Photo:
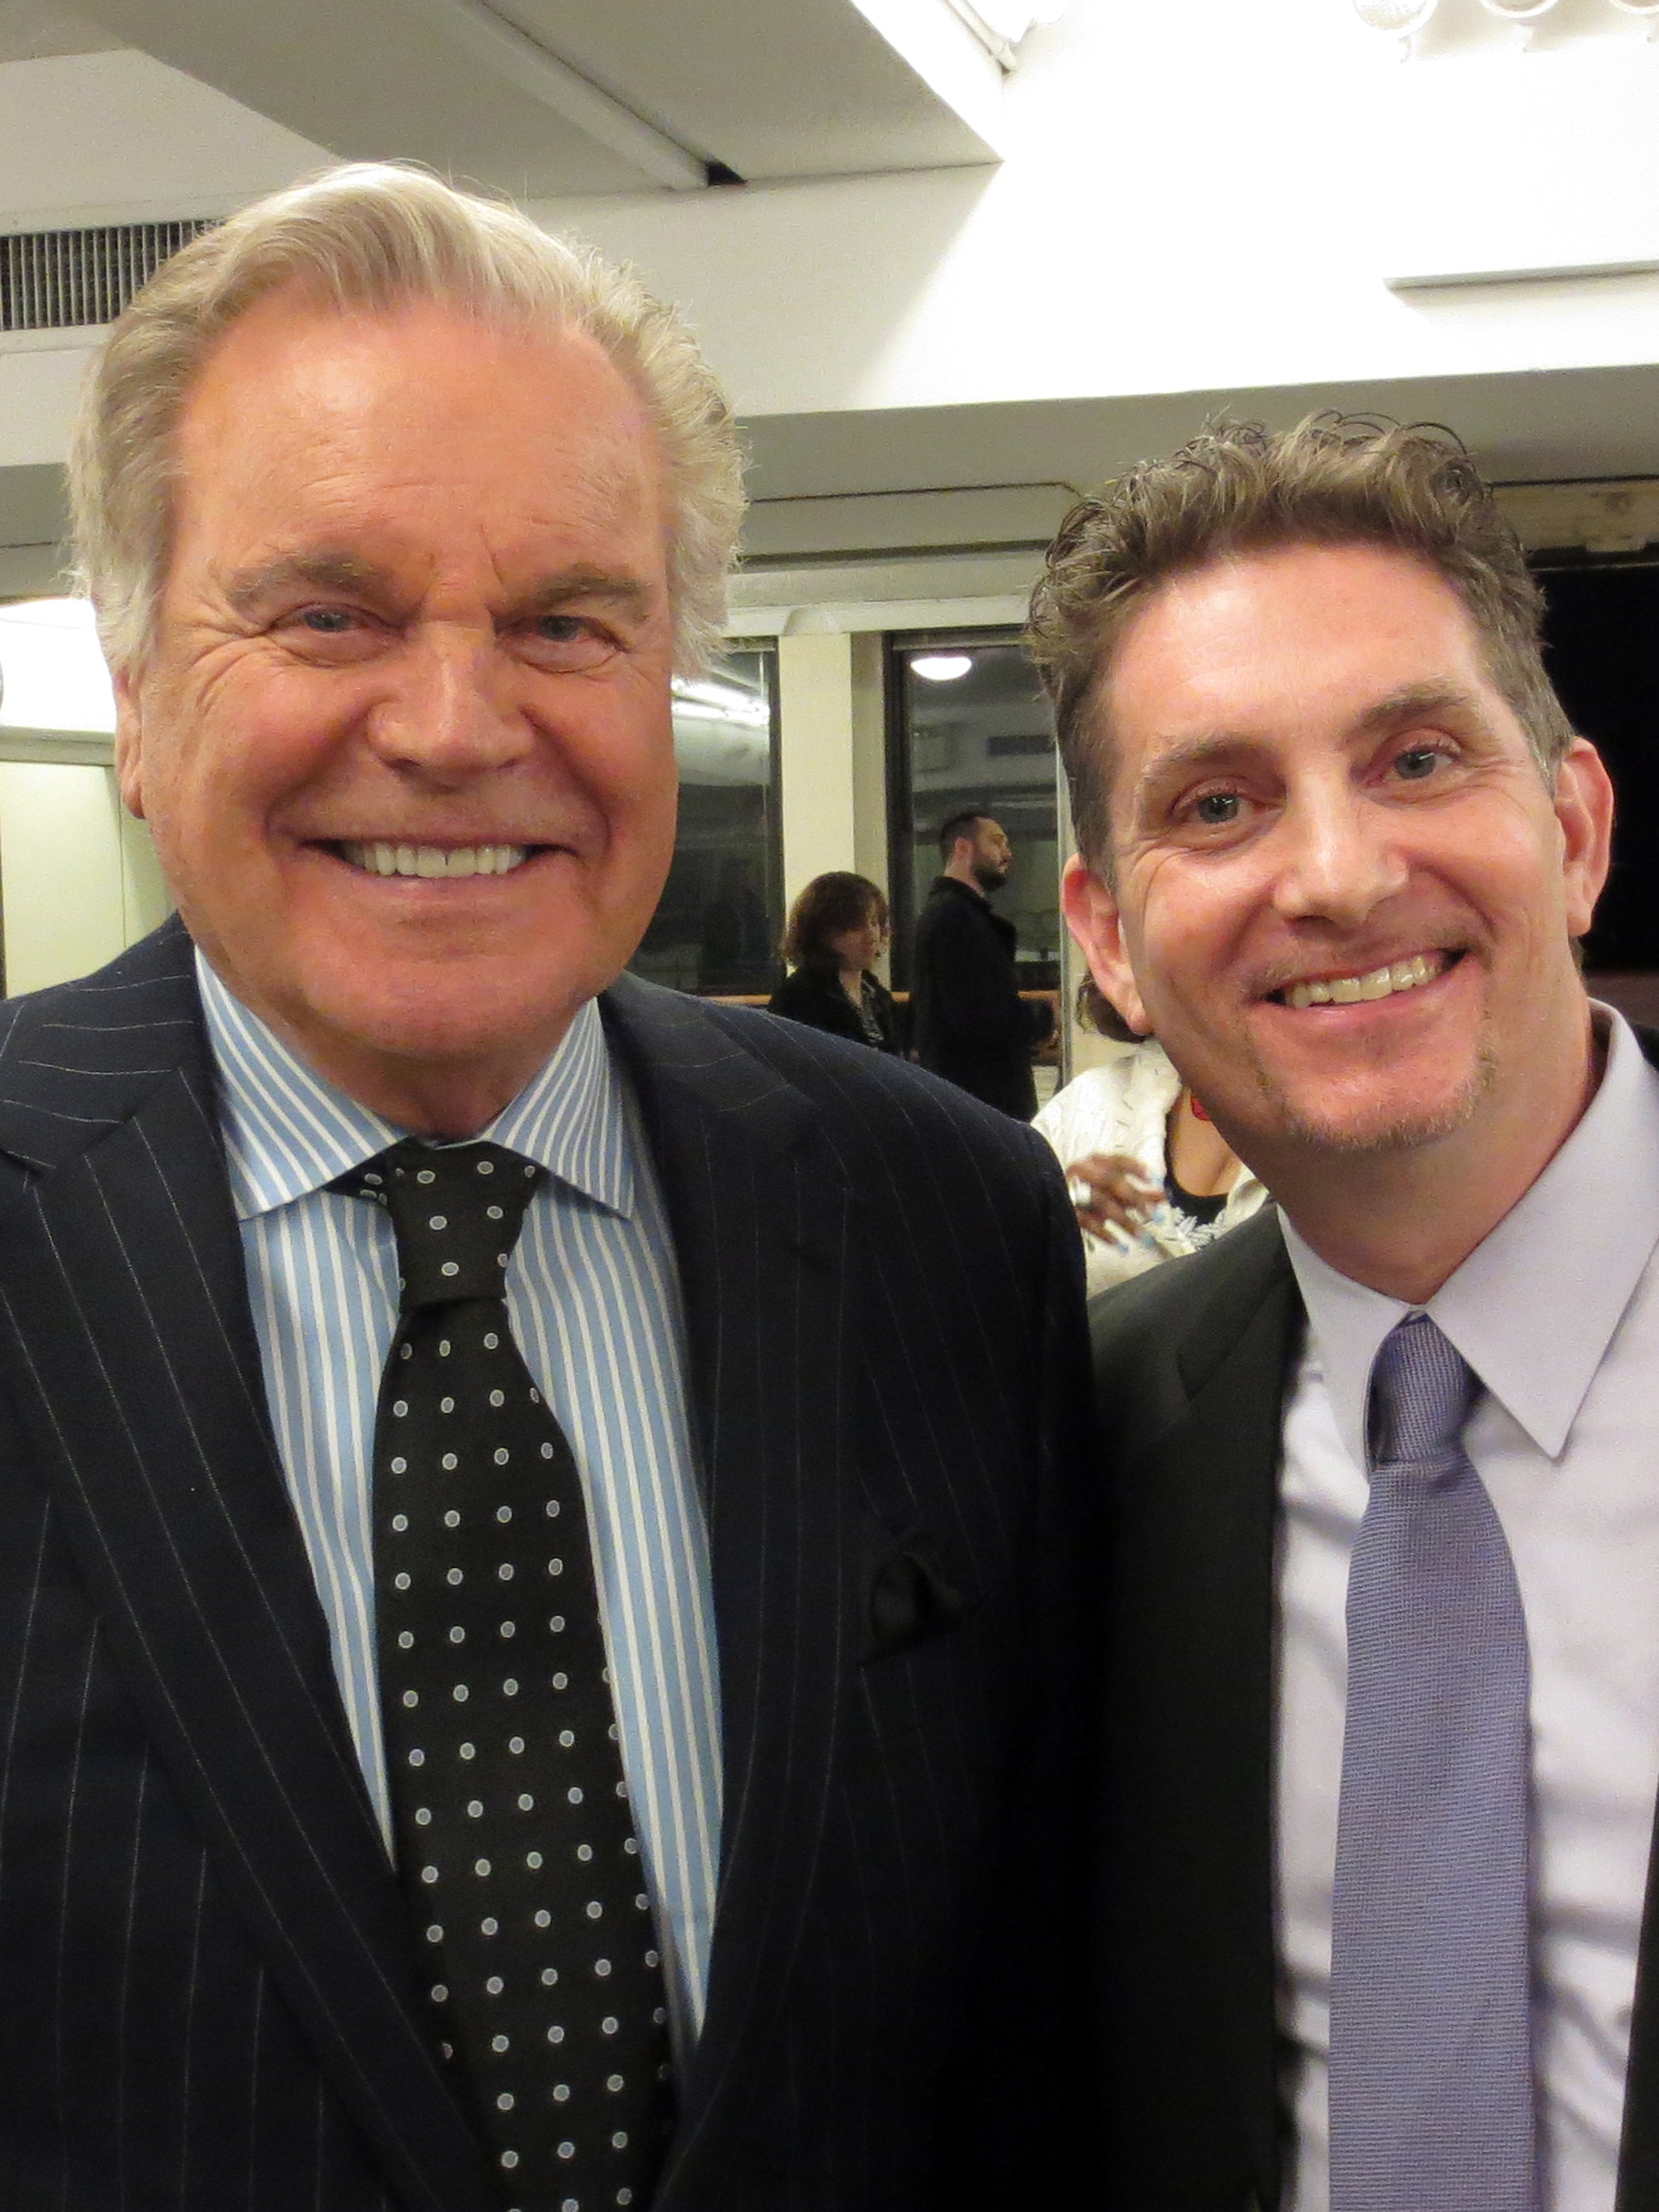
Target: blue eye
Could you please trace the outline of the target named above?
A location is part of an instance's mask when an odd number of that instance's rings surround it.
[[[586,635],[586,627],[580,618],[566,615],[549,615],[542,617],[538,626],[540,635],[550,642],[563,644],[577,642]]]
[[[1405,780],[1424,780],[1432,775],[1443,756],[1435,747],[1416,747],[1407,750],[1396,757],[1395,763],[1397,771]]]
[[[300,618],[305,626],[320,634],[335,635],[343,633],[350,627],[353,617],[347,610],[331,607],[319,607],[305,610]]]
[[[1194,811],[1198,819],[1207,826],[1224,826],[1237,820],[1240,801],[1237,794],[1231,793],[1214,793],[1206,794],[1196,801]]]

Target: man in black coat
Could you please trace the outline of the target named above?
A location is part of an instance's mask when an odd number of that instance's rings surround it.
[[[736,447],[718,391],[672,314],[514,215],[401,169],[347,169],[244,211],[170,264],[117,326],[93,378],[75,483],[79,530],[117,682],[121,789],[151,823],[179,917],[101,975],[8,1006],[0,1040],[0,2202],[11,2212],[919,2212],[1048,2201],[1079,2110],[1066,1927],[1077,1893],[1072,1572],[1081,1339],[1075,1231],[1036,1139],[899,1065],[756,1014],[716,1011],[622,975],[666,875],[675,817],[669,672],[713,627],[738,509]],[[562,1639],[610,1658],[579,1686],[613,1722],[568,1728]],[[435,1392],[481,1353],[507,1390]],[[605,2075],[623,2037],[672,2056]]]
[[[988,816],[970,811],[949,818],[939,833],[943,872],[935,879],[915,927],[912,978],[913,1036],[919,1063],[1006,1114],[1028,1121],[1037,1111],[1031,1050],[1050,1033],[1053,1018],[1047,1006],[1021,999],[1018,978],[1016,926],[994,911],[988,896],[1007,882],[1012,850],[1002,828]]]
[[[1541,595],[1511,531],[1450,434],[1317,417],[1285,434],[1229,424],[1080,505],[1061,530],[1031,617],[1073,778],[1081,854],[1066,871],[1066,909],[1098,981],[1136,1031],[1154,1031],[1211,1118],[1278,1202],[1237,1233],[1096,1301],[1097,1366],[1114,1528],[1100,1869],[1102,2202],[1148,2212],[1653,2212],[1659,2204],[1659,1930],[1651,1900],[1659,1748],[1659,1075],[1619,1014],[1588,1000],[1576,956],[1607,870],[1613,794],[1597,754],[1568,724],[1540,662]]]

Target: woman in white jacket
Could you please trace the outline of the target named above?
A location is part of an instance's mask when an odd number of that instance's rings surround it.
[[[1034,1126],[1047,1139],[1070,1175],[1085,1242],[1090,1295],[1171,1258],[1195,1250],[1256,1212],[1267,1196],[1262,1183],[1233,1154],[1155,1039],[1135,1039],[1091,984],[1083,994],[1086,1018],[1114,1042],[1110,1059],[1066,1085],[1036,1116]]]

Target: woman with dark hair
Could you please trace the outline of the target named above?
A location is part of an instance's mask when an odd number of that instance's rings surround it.
[[[871,971],[886,941],[889,922],[887,902],[878,885],[855,872],[836,871],[814,878],[799,894],[792,909],[781,949],[784,958],[794,970],[772,995],[767,1011],[890,1054],[902,1050],[896,1011],[890,994]]]

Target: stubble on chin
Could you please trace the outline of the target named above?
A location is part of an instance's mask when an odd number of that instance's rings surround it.
[[[1487,1042],[1479,1043],[1466,1081],[1449,1097],[1420,1108],[1401,1107],[1368,1117],[1364,1111],[1334,1104],[1322,1112],[1294,1097],[1270,1070],[1249,1039],[1246,1050],[1256,1083],[1257,1102],[1251,1115],[1259,1126],[1272,1131],[1272,1142],[1320,1150],[1356,1159],[1379,1158],[1407,1152],[1450,1138],[1468,1126],[1496,1082],[1497,1059]]]

